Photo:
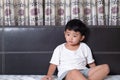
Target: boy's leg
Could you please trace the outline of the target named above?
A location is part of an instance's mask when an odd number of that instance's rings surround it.
[[[80,74],[80,71],[76,69],[69,71],[67,75],[66,76],[65,80],[87,80],[82,74],[81,72]]]
[[[104,65],[95,66],[97,67],[90,68],[88,75],[88,80],[103,80],[109,73],[109,66],[106,64],[102,64]]]

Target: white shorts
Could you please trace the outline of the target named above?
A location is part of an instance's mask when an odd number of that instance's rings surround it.
[[[89,68],[84,69],[80,70],[80,71],[87,79],[88,76]],[[69,71],[67,71],[63,73],[58,79],[59,80],[60,80],[64,79],[67,74]]]

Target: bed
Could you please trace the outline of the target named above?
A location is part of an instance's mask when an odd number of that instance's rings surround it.
[[[0,75],[0,80],[39,80],[45,75]],[[120,75],[116,75],[112,76],[114,75],[110,76],[110,75],[104,80],[120,80]],[[58,77],[54,76],[54,80],[57,80],[57,78]]]
[[[32,26],[34,27],[22,26],[18,27],[12,26],[9,27],[5,26],[7,27],[0,27],[0,72],[0,80],[40,80],[47,72],[48,67],[49,65],[49,61],[52,55],[52,53],[55,47],[60,44],[64,42],[65,42],[64,37],[64,32],[63,34],[64,28],[64,26]],[[99,27],[97,26],[89,26],[90,28],[89,33],[85,41],[91,48],[93,53],[93,55],[98,65],[101,64],[107,63],[110,67],[110,73],[108,77],[104,80],[120,80],[120,35],[120,28],[115,26],[108,26],[110,27],[104,26]],[[54,75],[55,79],[56,80],[57,80],[56,73],[58,72],[56,71]]]
[[[0,75],[0,80],[41,80],[41,78],[45,75]],[[103,80],[120,80],[120,75],[110,75],[105,79]],[[57,78],[58,77],[54,76],[54,80],[57,80]]]

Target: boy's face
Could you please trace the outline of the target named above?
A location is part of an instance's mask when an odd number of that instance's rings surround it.
[[[86,37],[83,35],[82,36],[80,32],[76,32],[72,30],[67,29],[64,33],[67,44],[74,46],[72,45],[78,45],[80,42],[81,41]]]

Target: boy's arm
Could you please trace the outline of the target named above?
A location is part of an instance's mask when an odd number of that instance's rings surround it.
[[[95,67],[96,66],[95,62],[91,63],[89,65],[90,69],[91,67]]]
[[[55,71],[57,66],[53,64],[50,64],[48,71],[47,76],[52,76],[53,75]]]
[[[54,73],[56,69],[56,65],[52,64],[50,64],[48,70],[47,75],[42,78],[41,80],[52,80],[52,76]]]

